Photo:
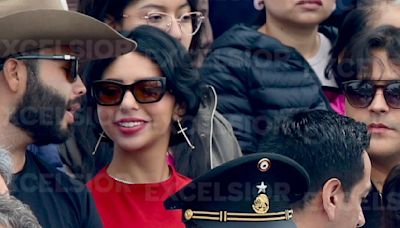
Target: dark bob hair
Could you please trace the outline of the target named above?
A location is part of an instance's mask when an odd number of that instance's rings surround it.
[[[171,91],[177,103],[184,105],[186,112],[182,122],[191,123],[190,119],[195,116],[199,108],[201,95],[205,87],[200,82],[200,78],[197,69],[192,66],[190,58],[186,50],[179,41],[171,37],[166,33],[156,28],[148,26],[139,26],[127,35],[127,37],[135,40],[138,44],[136,52],[149,58],[159,66],[163,75],[167,80],[167,88]],[[88,92],[85,100],[86,104],[80,112],[80,119],[85,125],[78,127],[75,132],[79,148],[84,151],[83,156],[85,168],[82,172],[82,176],[87,177],[89,172],[95,174],[111,161],[112,157],[112,142],[108,137],[104,138],[97,148],[98,138],[103,131],[98,120],[96,109],[97,105]],[[100,80],[103,76],[104,72],[116,58],[110,58],[90,62],[85,69],[84,76],[85,83],[90,90],[93,80]],[[185,141],[181,135],[177,135],[177,126],[173,125],[171,135],[170,146],[176,145]],[[186,127],[191,131],[191,125],[187,124]],[[93,155],[94,147],[97,152]]]
[[[167,80],[167,88],[175,98],[176,102],[184,107],[185,107],[185,115],[190,116],[196,115],[199,107],[201,96],[201,89],[200,78],[198,72],[193,66],[190,57],[185,49],[179,41],[177,41],[166,33],[156,28],[145,25],[144,26],[140,26],[131,31],[126,37],[134,40],[137,42],[138,46],[135,52],[147,57],[159,66],[163,75]],[[117,59],[115,58],[107,58],[109,59],[98,60],[94,61],[89,65],[85,74],[87,77],[86,83],[89,87],[93,81],[102,79],[104,71]]]

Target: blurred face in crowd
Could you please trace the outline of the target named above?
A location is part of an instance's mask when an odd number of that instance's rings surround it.
[[[150,148],[156,148],[155,151],[165,151],[168,146],[171,131],[171,127],[175,105],[175,97],[169,93],[160,80],[165,79],[158,65],[146,57],[138,53],[132,52],[117,58],[105,71],[103,75],[102,80],[93,86],[95,95],[97,102],[101,101],[107,103],[102,105],[97,104],[97,110],[100,123],[107,136],[113,141],[117,151],[144,151]],[[120,89],[120,85],[132,85],[129,90],[124,91]]]
[[[305,25],[314,26],[319,24],[323,21],[329,17],[336,7],[336,0],[274,0],[264,0],[265,7],[267,12],[267,17],[270,22],[273,23],[298,25]]]
[[[370,104],[364,108],[359,108],[352,106],[347,98],[346,101],[346,112],[348,116],[353,118],[358,121],[366,123],[371,134],[371,142],[368,152],[372,160],[377,160],[389,162],[400,160],[400,109],[392,107],[385,98],[384,93],[384,88],[389,89],[394,96],[389,97],[393,103],[399,102],[400,97],[399,84],[391,84],[390,86],[386,87],[388,80],[400,80],[400,69],[390,62],[385,51],[377,50],[371,53],[375,57],[372,64],[372,71],[371,80],[377,80],[374,82],[376,89],[376,91]]]
[[[191,18],[187,13],[191,13],[191,9],[188,1],[184,0],[139,0],[133,2],[125,8],[123,15],[122,30],[127,31],[131,30],[137,26],[146,24],[157,27],[165,31],[178,40],[188,49],[192,40],[192,34],[194,31]],[[176,20],[180,18],[183,19],[179,22]],[[192,18],[196,18],[196,16],[192,14]]]

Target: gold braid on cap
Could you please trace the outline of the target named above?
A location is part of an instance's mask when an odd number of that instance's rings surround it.
[[[288,220],[292,219],[293,215],[293,211],[292,209],[279,212],[274,212],[262,214],[252,213],[242,213],[222,211],[194,211],[190,209],[186,209],[184,213],[185,220],[204,220],[224,222],[229,222],[234,221],[239,222],[243,221],[244,222],[252,222],[281,221]]]

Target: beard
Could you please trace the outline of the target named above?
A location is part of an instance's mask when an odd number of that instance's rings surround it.
[[[67,108],[70,104],[67,100],[54,89],[44,85],[37,75],[35,68],[29,64],[28,67],[28,76],[26,92],[17,106],[15,112],[11,115],[10,122],[17,127],[27,132],[35,144],[39,145],[54,144],[64,143],[69,136],[73,126],[68,126],[63,129],[61,125]]]

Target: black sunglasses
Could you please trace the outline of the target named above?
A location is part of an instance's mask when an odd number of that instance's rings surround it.
[[[350,105],[356,108],[365,108],[369,106],[372,102],[375,96],[376,92],[378,88],[382,88],[383,92],[383,95],[388,106],[395,109],[400,109],[400,80],[351,80],[343,83],[345,95]]]
[[[42,59],[43,60],[51,60],[66,61],[68,64],[69,73],[67,76],[67,80],[72,83],[76,81],[78,77],[78,69],[79,65],[78,64],[79,60],[77,57],[69,55],[21,55],[23,56],[18,56],[14,57],[15,59],[22,60]]]
[[[111,80],[102,80],[94,81],[91,88],[92,96],[99,105],[107,106],[120,105],[126,92],[128,90],[132,93],[135,99],[139,103],[151,103],[158,102],[162,98],[166,91],[166,77],[155,77],[136,81],[133,84],[127,85]]]

